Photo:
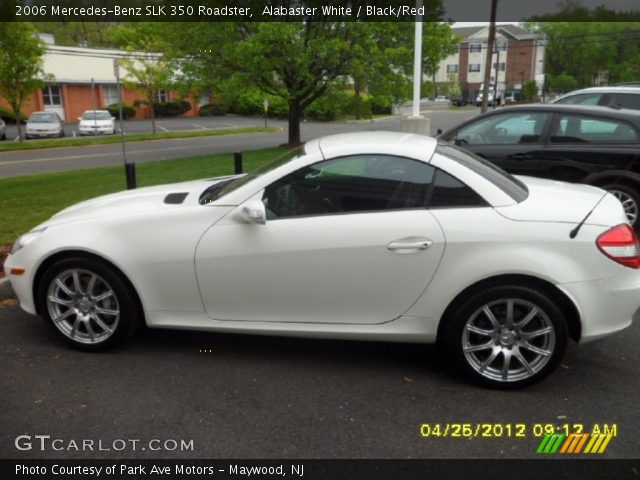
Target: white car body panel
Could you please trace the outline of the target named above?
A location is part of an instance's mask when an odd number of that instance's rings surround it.
[[[24,309],[34,314],[33,281],[38,267],[54,253],[73,250],[93,253],[112,263],[127,276],[141,300],[147,324],[154,327],[393,341],[430,342],[435,339],[443,313],[456,296],[478,281],[502,275],[527,275],[554,285],[574,302],[581,316],[581,341],[597,338],[627,327],[640,302],[640,272],[620,265],[604,256],[595,245],[596,238],[610,227],[626,222],[622,206],[613,197],[596,188],[521,177],[529,187],[531,197],[519,204],[485,178],[435,151],[436,140],[413,135],[377,132],[330,137],[307,143],[302,157],[268,172],[206,206],[198,203],[199,194],[216,180],[205,180],[138,189],[97,198],[65,209],[40,226],[48,228],[32,242],[8,257],[4,269],[26,268],[25,275],[8,275]],[[249,224],[237,214],[244,202],[260,197],[263,189],[278,178],[323,159],[363,153],[392,154],[431,163],[468,184],[488,202],[487,207],[428,209],[326,215],[270,220],[264,225]],[[429,238],[430,248],[409,252],[389,252],[388,243],[407,237]],[[568,234],[596,203],[598,198],[603,198],[573,240]],[[182,205],[164,204],[167,193],[189,193]]]

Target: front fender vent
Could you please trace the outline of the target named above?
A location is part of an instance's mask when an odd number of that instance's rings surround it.
[[[167,204],[182,204],[188,195],[190,193],[186,192],[182,192],[178,193],[171,193],[167,195],[164,199],[164,203]]]

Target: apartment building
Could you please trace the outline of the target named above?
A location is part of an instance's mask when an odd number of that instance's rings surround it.
[[[544,73],[545,42],[542,36],[530,32],[516,25],[497,25],[496,30],[496,39],[491,62],[491,82],[505,83],[507,89],[520,89],[522,84],[534,79],[541,84]],[[487,47],[489,32],[489,26],[453,28],[454,32],[462,38],[460,42],[458,51],[442,61],[433,80],[439,83],[448,82],[452,73],[456,75],[464,94],[469,98],[473,98],[483,82],[487,55]]]

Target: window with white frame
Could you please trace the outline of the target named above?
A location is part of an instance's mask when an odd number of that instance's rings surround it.
[[[505,41],[499,41],[496,43],[496,47],[495,50],[498,51],[506,51],[507,49],[507,42]]]
[[[469,44],[469,52],[472,53],[480,53],[482,50],[482,44],[480,43],[473,43]]]
[[[458,65],[456,64],[450,64],[446,66],[446,72],[449,73],[458,73]]]
[[[104,105],[107,106],[119,103],[119,94],[117,85],[103,85],[103,93]]]
[[[58,106],[62,105],[61,96],[61,90],[59,86],[51,85],[46,85],[43,90],[43,97],[44,105],[49,106]]]
[[[165,103],[169,101],[169,96],[167,91],[165,90],[159,90],[156,95],[155,101],[158,103]]]
[[[481,64],[477,63],[479,64],[469,64],[469,66],[468,71],[471,73],[476,72],[480,72],[481,70]]]
[[[505,62],[501,62],[498,64],[495,62],[494,61],[492,68],[495,72],[497,65],[498,71],[502,72],[506,70],[506,64]]]

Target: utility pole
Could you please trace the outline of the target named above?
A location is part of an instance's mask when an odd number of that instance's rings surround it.
[[[496,48],[495,48],[497,56],[496,62],[495,75],[494,83],[493,102],[493,109],[495,109],[496,108],[497,100],[498,82],[499,78],[500,58],[500,52],[497,47],[497,41],[496,43]]]
[[[127,160],[125,143],[125,134],[123,120],[123,107],[122,88],[120,78],[120,71],[118,59],[114,59],[113,62],[114,70],[114,74],[116,78],[118,92],[119,112],[119,119],[121,134],[121,138],[122,152],[124,164],[127,189],[135,189],[137,185],[136,178],[136,167],[134,162],[130,162]]]
[[[486,52],[485,67],[484,73],[483,94],[482,108],[481,111],[483,113],[487,111],[489,87],[492,67],[492,61],[495,38],[496,24],[495,26],[497,6],[498,0],[491,0],[491,6],[490,21],[489,34]]]

